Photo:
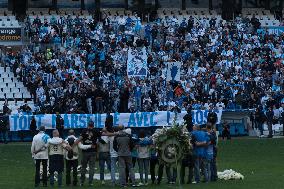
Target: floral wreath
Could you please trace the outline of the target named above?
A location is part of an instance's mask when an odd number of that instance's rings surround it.
[[[153,135],[152,136],[153,143],[155,144],[158,155],[159,160],[166,164],[170,165],[172,164],[176,164],[188,154],[190,154],[192,150],[192,147],[190,141],[191,137],[185,125],[181,125],[177,124],[174,122],[172,127],[164,127],[160,129],[157,129]]]

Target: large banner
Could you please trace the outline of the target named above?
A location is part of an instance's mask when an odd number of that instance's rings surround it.
[[[156,112],[148,112],[126,113],[112,113],[115,126],[122,125],[126,127],[141,127],[164,126],[171,126],[175,117],[175,113],[171,112],[163,111]],[[62,118],[64,119],[64,123],[65,129],[78,128],[86,128],[90,120],[94,121],[95,127],[98,128],[103,128],[105,122],[106,114],[61,114]],[[16,114],[9,116],[10,127],[10,131],[29,130],[30,123],[33,115],[22,115]],[[44,126],[48,129],[54,129],[56,126],[56,114],[46,114],[44,115],[34,115],[37,123],[37,127]],[[193,123],[198,124],[203,124],[207,122],[208,110],[193,110],[192,113],[192,119]],[[186,113],[185,111],[180,113],[176,115],[176,122],[183,123],[183,118]],[[222,112],[223,111],[215,110],[218,117],[217,123],[220,123]]]
[[[284,31],[284,27],[282,26],[270,26],[266,27],[262,27],[262,28],[257,30],[258,33],[263,33],[267,31],[265,30],[267,30],[269,34],[273,34],[278,35],[282,34]]]
[[[127,67],[127,71],[128,77],[146,77],[147,75],[147,59],[146,48],[144,47],[140,49],[136,48],[137,49],[130,48],[128,51]]]
[[[181,62],[168,62],[166,63],[167,71],[166,80],[168,81],[172,81],[172,80],[176,81],[180,81],[180,74]]]
[[[0,28],[0,42],[5,41],[5,42],[14,41],[21,41],[22,37],[21,28]]]

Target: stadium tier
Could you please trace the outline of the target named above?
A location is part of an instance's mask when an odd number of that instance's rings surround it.
[[[283,60],[282,27],[273,28],[282,24],[269,11],[262,9],[243,9],[242,14],[231,21],[223,20],[217,11],[204,8],[191,8],[187,10],[158,8],[154,21],[143,20],[137,13],[122,9],[103,9],[100,22],[96,20],[90,12],[72,8],[53,11],[45,9],[29,9],[24,23],[19,24],[14,16],[4,16],[0,17],[5,26],[17,23],[17,26],[24,25],[24,37],[26,46],[15,52],[7,51],[3,58],[6,68],[0,70],[2,84],[0,93],[2,101],[27,100],[33,99],[37,111],[43,111],[47,108],[50,113],[61,112],[80,112],[91,113],[96,112],[119,111],[123,112],[169,110],[177,107],[181,110],[185,110],[189,107],[196,109],[207,109],[211,106],[220,109],[236,109],[265,107],[265,101],[272,95],[283,93],[283,88],[282,64]],[[271,42],[264,39],[272,36],[277,37]],[[266,81],[269,75],[274,77],[272,81]],[[282,100],[278,99],[278,106]],[[172,72],[175,67],[175,73]]]

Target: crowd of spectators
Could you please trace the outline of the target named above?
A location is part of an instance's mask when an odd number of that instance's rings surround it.
[[[119,16],[115,18],[104,17],[102,22],[77,16],[74,20],[69,16],[60,18],[54,17],[43,22],[38,18],[31,20],[27,17],[26,30],[31,40],[31,45],[16,53],[8,53],[5,59],[6,63],[12,67],[14,72],[23,82],[33,96],[36,105],[35,112],[48,113],[90,113],[171,110],[175,107],[180,110],[185,110],[190,107],[194,109],[207,109],[211,107],[219,109],[245,109],[274,107],[278,109],[284,102],[284,59],[284,34],[270,34],[264,30],[260,32],[257,18],[248,19],[239,17],[232,22],[218,21],[213,18],[209,21],[203,20],[198,21],[192,17],[181,22],[175,17],[162,19],[158,17],[152,22],[142,22],[136,14],[135,16]],[[147,77],[131,78],[127,77],[127,52],[129,48],[140,48],[146,47],[148,57],[147,62],[148,71]],[[182,63],[180,81],[166,81],[166,68],[165,63],[169,61],[178,61]]]

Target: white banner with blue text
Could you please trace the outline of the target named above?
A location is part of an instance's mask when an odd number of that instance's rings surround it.
[[[176,122],[180,124],[184,122],[183,118],[186,113],[185,111],[177,114],[176,116],[174,112],[162,111],[158,111],[156,112],[147,112],[125,113],[112,113],[114,124],[114,126],[123,125],[126,127],[143,127],[166,126],[171,126],[175,118],[176,117]],[[56,114],[29,115],[19,114],[9,115],[10,129],[11,131],[28,130],[33,116],[36,118],[37,127],[44,126],[48,129],[54,129],[56,126]],[[64,125],[65,129],[87,128],[89,121],[93,121],[96,128],[103,128],[107,114],[62,114],[61,115],[64,120]],[[205,124],[207,121],[207,116],[209,111],[205,110],[192,110],[192,120],[194,124]],[[221,122],[222,111],[214,110],[217,115],[218,119],[217,124]]]

